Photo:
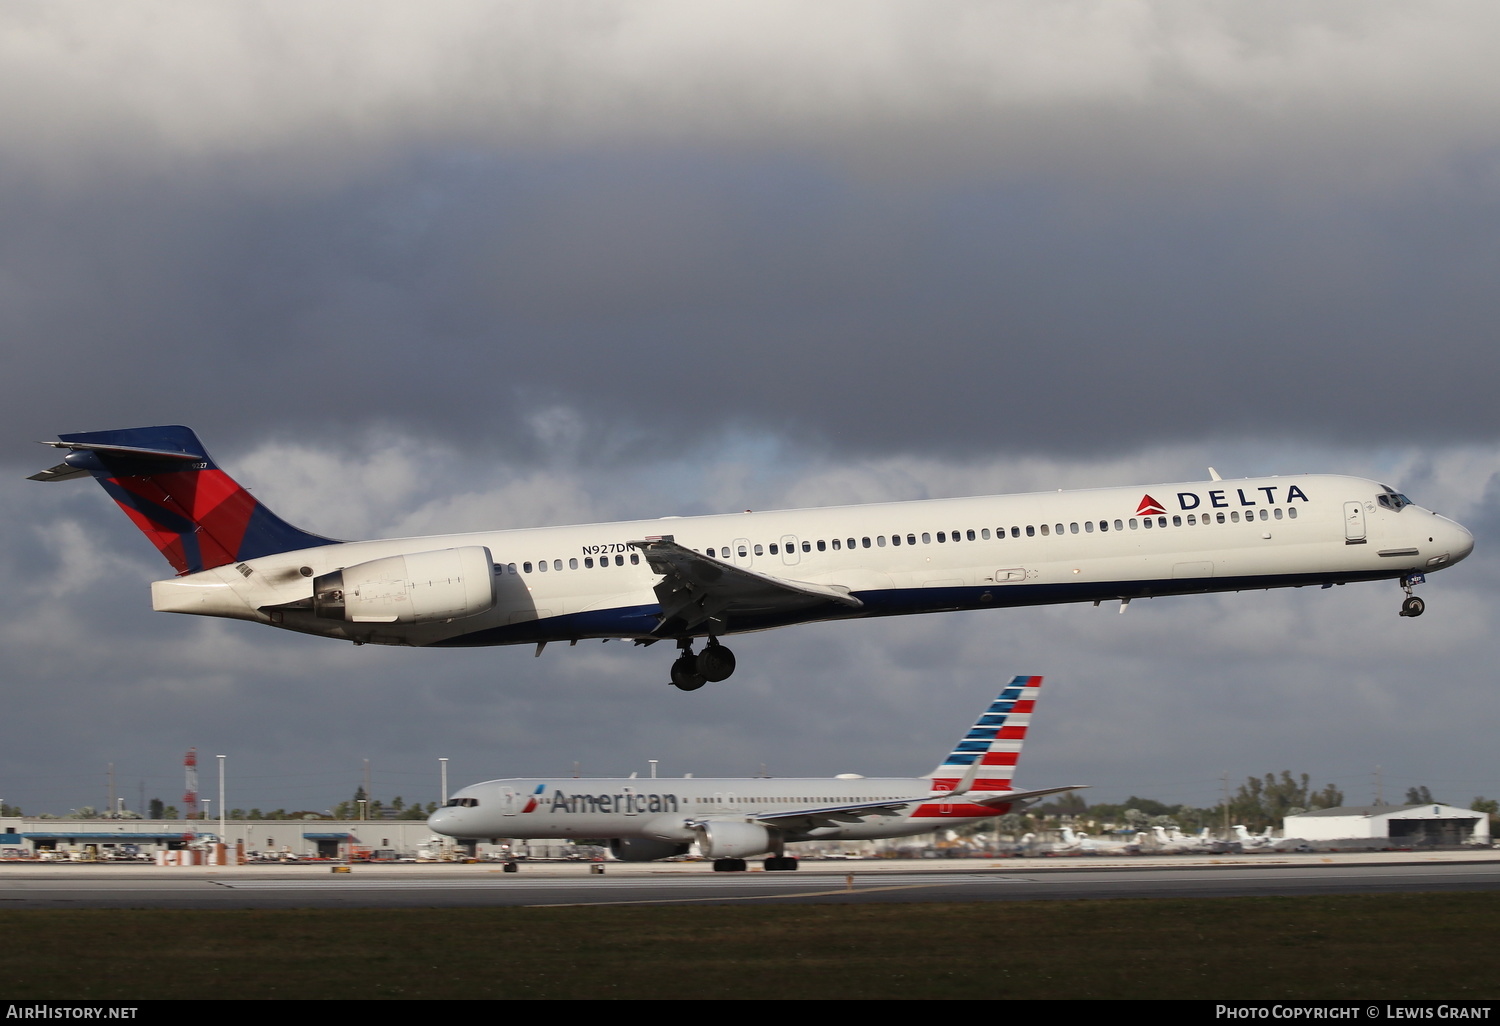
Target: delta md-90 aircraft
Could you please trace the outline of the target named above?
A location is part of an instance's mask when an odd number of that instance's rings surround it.
[[[796,870],[797,861],[785,855],[786,843],[815,840],[867,840],[917,835],[1000,816],[1048,795],[1075,790],[1083,784],[1022,791],[1010,787],[1042,678],[1018,676],[993,701],[940,765],[924,779],[866,778],[854,775],[805,779],[762,777],[737,779],[683,778],[620,779],[560,778],[495,780],[463,788],[428,818],[432,830],[461,839],[607,838],[613,856],[626,861],[647,861],[687,854],[693,843],[718,871],[744,871],[746,858],[766,853],[765,870]]]
[[[1411,587],[1469,554],[1474,538],[1462,525],[1419,507],[1387,485],[1352,477],[1312,475],[1198,482],[744,513],[371,541],[338,541],[306,532],[281,520],[217,467],[192,431],[176,425],[59,435],[65,459],[33,480],[94,476],[177,570],[177,577],[151,585],[155,610],[242,619],[361,644],[443,647],[527,644],[617,639],[677,644],[670,682],[686,692],[729,677],[736,668],[727,635],[824,620],[1074,602],[1130,601],[1139,598],[1393,579],[1406,591],[1400,615],[1419,616],[1425,607]]]

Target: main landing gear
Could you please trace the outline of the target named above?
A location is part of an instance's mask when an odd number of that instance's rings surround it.
[[[1411,575],[1401,578],[1400,583],[1406,596],[1402,602],[1399,615],[1403,617],[1416,617],[1422,615],[1425,610],[1425,604],[1423,600],[1413,594],[1414,585],[1425,582],[1425,575]]]
[[[706,683],[723,681],[734,673],[736,661],[732,651],[718,642],[716,638],[710,637],[704,650],[696,655],[692,650],[693,639],[681,639],[678,643],[681,654],[673,663],[671,669],[671,684],[682,691],[695,691]]]

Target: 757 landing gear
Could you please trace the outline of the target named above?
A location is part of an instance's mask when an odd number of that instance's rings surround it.
[[[1418,617],[1425,611],[1425,604],[1423,600],[1413,594],[1413,587],[1425,581],[1425,575],[1411,575],[1401,579],[1401,585],[1406,595],[1401,605],[1400,615],[1404,617]]]
[[[682,691],[692,691],[702,687],[707,682],[717,682],[727,679],[734,671],[737,662],[731,650],[719,644],[716,638],[710,637],[707,646],[702,653],[695,654],[692,650],[692,639],[681,639],[678,644],[682,654],[673,662],[671,669],[671,684]]]

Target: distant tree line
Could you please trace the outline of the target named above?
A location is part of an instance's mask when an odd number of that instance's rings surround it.
[[[1209,827],[1221,831],[1226,823],[1244,825],[1253,833],[1270,826],[1280,827],[1286,816],[1315,810],[1342,807],[1346,795],[1332,783],[1314,791],[1309,774],[1297,776],[1285,771],[1249,777],[1225,803],[1203,808],[1181,805],[1172,806],[1152,799],[1132,796],[1121,803],[1090,803],[1078,792],[1068,792],[1045,804],[1002,817],[1000,832],[1013,836],[1069,825],[1093,831],[1106,830],[1134,833],[1155,826],[1176,826],[1188,834]],[[1468,808],[1488,813],[1493,823],[1500,819],[1500,801],[1476,796]],[[1405,805],[1439,803],[1425,785],[1407,789]]]

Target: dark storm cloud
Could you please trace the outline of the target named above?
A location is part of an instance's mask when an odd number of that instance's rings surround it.
[[[647,442],[749,426],[856,452],[1021,449],[1061,452],[1248,431],[1355,441],[1490,439],[1500,427],[1487,384],[1500,370],[1493,336],[1498,212],[1484,181],[1456,178],[1438,195],[1330,196],[1314,208],[1235,181],[1185,201],[1147,183],[1100,196],[1093,182],[879,185],[839,179],[805,162],[598,154],[535,163],[489,155],[475,167],[434,157],[387,168],[326,194],[290,197],[234,190],[223,180],[137,182],[85,197],[0,197],[9,292],[3,317],[14,381],[68,381],[5,406],[7,437],[149,420],[186,420],[224,430],[327,436],[381,421],[432,436],[524,442],[519,416],[561,400],[601,423],[643,432]]]
[[[906,5],[701,8],[664,2],[636,7],[453,5],[416,22],[400,6],[322,7],[270,23],[259,9],[177,12],[165,25],[121,11],[101,27],[70,5],[35,9],[6,37],[15,80],[32,102],[6,116],[3,144],[16,173],[0,195],[0,322],[12,381],[67,386],[21,389],[0,415],[6,439],[148,420],[190,421],[226,433],[351,439],[370,424],[535,452],[528,416],[561,403],[588,417],[597,450],[636,452],[748,428],[848,452],[1081,451],[1243,431],[1352,441],[1493,439],[1498,426],[1486,383],[1495,375],[1495,134],[1465,5],[1420,20],[1398,6],[1222,5],[1215,8],[959,5],[935,20]]]

